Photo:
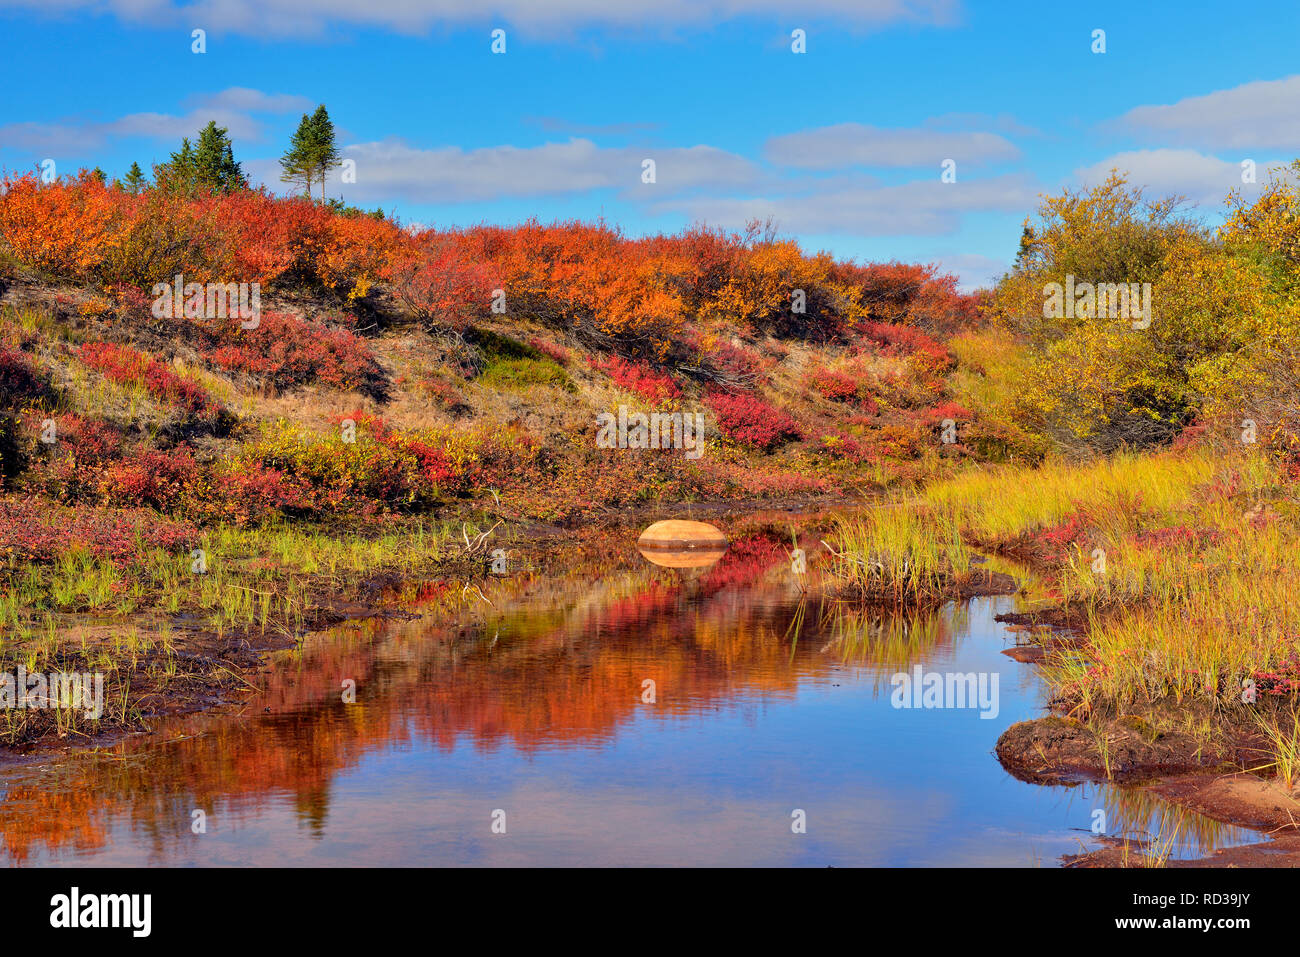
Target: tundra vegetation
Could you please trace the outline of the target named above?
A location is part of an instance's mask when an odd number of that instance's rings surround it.
[[[807,251],[761,222],[737,232],[699,226],[634,239],[602,221],[420,229],[319,196],[281,197],[248,186],[223,130],[212,124],[146,179],[137,165],[120,182],[87,172],[53,181],[13,173],[0,187],[0,577],[0,657],[56,670],[110,669],[110,720],[127,727],[142,717],[141,695],[180,680],[208,686],[237,680],[237,660],[193,652],[194,635],[293,637],[382,585],[426,574],[483,574],[490,546],[533,524],[574,525],[662,503],[885,501],[889,506],[842,519],[826,537],[824,562],[838,597],[916,605],[963,593],[981,573],[976,553],[1002,553],[1034,563],[1067,617],[1086,626],[1088,642],[1050,651],[1046,671],[1062,708],[1085,722],[1138,712],[1212,736],[1247,727],[1285,778],[1295,746],[1290,703],[1300,677],[1300,625],[1294,605],[1297,530],[1300,204],[1291,169],[1278,171],[1256,201],[1229,195],[1222,226],[1211,229],[1173,198],[1149,198],[1117,172],[1096,188],[1044,198],[1011,270],[989,291],[967,295],[932,265],[854,263]],[[599,421],[619,411],[704,414],[703,452],[596,442]],[[324,108],[304,121],[283,163],[286,179],[309,190],[338,159]],[[207,306],[207,290],[257,283],[261,306],[256,321]],[[203,308],[153,309],[158,287],[200,285]],[[38,725],[7,730],[12,743],[50,731]],[[1162,708],[1195,697],[1194,720]],[[1253,681],[1258,700],[1241,702],[1242,679]]]

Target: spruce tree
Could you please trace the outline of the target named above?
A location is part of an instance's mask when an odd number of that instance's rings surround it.
[[[311,189],[315,171],[312,159],[312,146],[313,136],[312,119],[307,114],[303,114],[299,125],[292,136],[288,150],[281,156],[280,163],[282,170],[281,181],[305,185],[308,198],[311,199]]]
[[[169,185],[173,188],[183,190],[190,190],[194,184],[195,174],[195,155],[190,139],[187,137],[183,139],[181,150],[172,153],[169,162],[164,165],[165,177]]]
[[[226,128],[218,127],[214,121],[210,121],[200,133],[197,147],[194,152],[194,168],[193,181],[195,186],[224,193],[228,193],[246,188],[247,184],[240,164],[234,160],[232,146]]]
[[[305,185],[309,199],[312,195],[312,184],[318,180],[321,185],[321,199],[324,200],[325,184],[329,171],[341,165],[334,126],[324,105],[320,105],[313,115],[303,114],[300,124],[292,136],[288,150],[281,156],[282,181]]]
[[[323,103],[317,109],[311,119],[312,145],[317,172],[321,185],[322,201],[324,197],[326,179],[330,170],[341,165],[340,154],[336,144],[336,136],[334,126]]]
[[[139,194],[145,187],[146,181],[138,162],[133,162],[130,168],[124,178],[123,183],[126,189],[133,194]]]

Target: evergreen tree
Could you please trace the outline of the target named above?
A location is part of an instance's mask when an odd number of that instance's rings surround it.
[[[146,187],[146,181],[138,162],[133,162],[130,168],[124,178],[123,183],[126,189],[133,194],[138,194]]]
[[[1036,237],[1033,229],[1026,220],[1023,229],[1014,263],[1018,267],[1023,266],[1032,249]]]
[[[329,171],[341,165],[340,154],[336,144],[336,136],[334,126],[323,103],[317,109],[311,118],[312,144],[317,165],[317,172],[321,185],[321,195],[324,200],[325,182]]]
[[[155,180],[158,185],[181,191],[210,190],[223,193],[229,193],[248,188],[248,184],[240,164],[234,160],[232,146],[226,128],[218,127],[214,121],[210,121],[200,132],[197,147],[185,138],[179,151],[172,153],[170,161],[155,168]]]
[[[291,138],[289,148],[281,158],[282,181],[304,185],[309,199],[312,195],[312,184],[318,180],[321,185],[321,197],[324,201],[325,184],[329,171],[340,165],[335,129],[323,104],[311,115],[303,114],[299,125]]]
[[[200,133],[197,147],[194,152],[194,182],[196,186],[224,193],[228,193],[247,188],[247,183],[240,164],[234,160],[232,145],[226,128],[218,127],[214,121],[210,121]]]
[[[281,181],[305,185],[309,200],[315,171],[312,159],[312,142],[313,134],[311,117],[304,113],[299,125],[292,136],[288,150],[281,156],[280,163],[282,170]]]

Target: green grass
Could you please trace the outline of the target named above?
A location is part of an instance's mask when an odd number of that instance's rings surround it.
[[[894,500],[864,514],[839,520],[826,544],[830,554],[830,573],[836,588],[866,600],[905,603],[937,600],[968,577],[971,553],[962,542],[954,524],[943,516],[918,508],[910,501]]]
[[[548,386],[570,392],[576,391],[576,387],[565,370],[549,358],[502,358],[491,361],[479,376],[478,381],[498,389],[525,390],[534,386]]]

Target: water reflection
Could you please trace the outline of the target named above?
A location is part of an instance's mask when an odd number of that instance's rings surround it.
[[[279,657],[241,716],[170,720],[155,739],[126,741],[107,752],[6,773],[0,815],[2,853],[10,862],[266,864],[1052,864],[1084,843],[1097,806],[1111,815],[1110,833],[1168,831],[1153,797],[1112,788],[1040,788],[1006,776],[990,752],[999,732],[1011,722],[1042,713],[1042,692],[1033,670],[999,654],[1009,641],[992,616],[1013,606],[1014,598],[982,599],[927,615],[891,616],[809,599],[791,574],[784,543],[770,535],[741,536],[711,568],[679,570],[643,565],[632,550],[612,561],[577,562],[569,577],[490,581],[480,597],[459,583],[432,583],[404,596],[416,620],[373,620],[339,628]],[[996,722],[968,710],[904,711],[890,707],[889,676],[918,664],[934,670],[998,673],[1002,704]],[[1258,838],[1195,816],[1180,828],[1172,856]],[[808,815],[807,834],[791,833],[791,813],[796,807]],[[506,810],[507,834],[491,833],[491,814]],[[356,685],[356,704],[344,700],[349,681]],[[201,810],[207,831],[194,831]]]

